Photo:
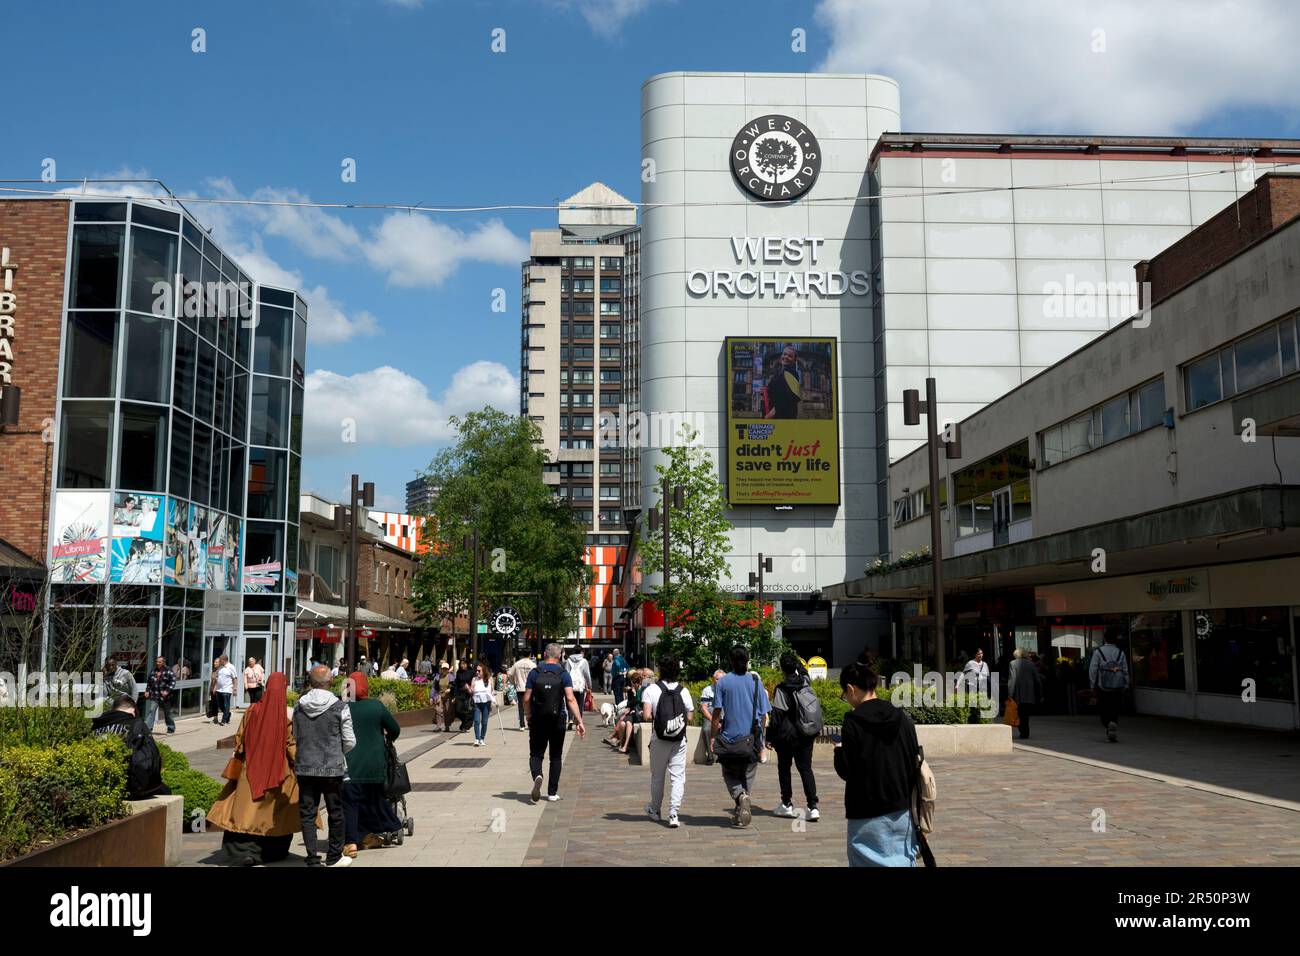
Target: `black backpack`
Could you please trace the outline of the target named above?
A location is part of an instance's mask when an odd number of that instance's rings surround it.
[[[129,752],[127,780],[128,799],[145,799],[156,795],[171,793],[162,781],[162,760],[160,752],[149,730],[142,719],[137,719],[124,739]]]
[[[560,718],[564,715],[566,697],[563,672],[539,667],[535,672],[531,703],[532,715],[550,718]]]
[[[656,685],[661,692],[655,707],[653,724],[655,735],[661,740],[673,742],[682,740],[686,733],[687,712],[682,696],[682,688],[680,684],[674,689],[667,688],[666,684],[661,680]]]

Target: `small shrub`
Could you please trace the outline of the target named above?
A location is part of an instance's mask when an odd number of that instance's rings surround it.
[[[183,753],[172,749],[162,742],[156,742],[162,759],[164,773],[169,770],[182,771],[191,769],[187,758]]]
[[[16,746],[49,747],[84,739],[90,736],[91,720],[85,714],[82,708],[72,707],[0,707],[0,749]]]
[[[15,746],[7,748],[0,763],[0,860],[18,856],[76,830],[98,826],[125,816],[127,754],[124,742],[113,735],[83,739],[50,747]]]
[[[200,811],[205,816],[222,791],[223,785],[201,771],[164,766],[162,777],[164,782],[174,795],[182,795],[184,802],[183,817],[188,828],[195,817],[195,811]]]

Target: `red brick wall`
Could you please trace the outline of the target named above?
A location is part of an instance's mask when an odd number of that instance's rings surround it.
[[[19,424],[0,433],[0,537],[40,561],[45,561],[48,507],[54,469],[52,431],[47,442],[42,432],[51,426],[55,413],[58,362],[61,338],[65,266],[70,202],[47,200],[0,200],[0,247],[10,249],[10,263],[18,266],[12,281],[17,298],[13,343],[12,383],[23,390]]]
[[[362,542],[359,547],[358,589],[357,594],[359,604],[367,609],[397,619],[414,622],[415,616],[409,599],[405,596],[408,582],[413,582],[415,560],[403,551]],[[386,593],[383,566],[388,565],[388,589]],[[378,591],[374,586],[377,565],[379,569]]]
[[[1160,301],[1231,258],[1239,252],[1300,213],[1300,175],[1269,173],[1260,178],[1253,189],[1243,194],[1238,202],[1229,206],[1152,259],[1146,267],[1145,279],[1151,283],[1151,302]],[[1138,282],[1143,281],[1143,268],[1138,264]]]

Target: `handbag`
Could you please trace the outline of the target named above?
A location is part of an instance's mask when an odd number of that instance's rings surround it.
[[[720,733],[713,738],[713,753],[720,760],[739,762],[757,762],[760,757],[759,721],[757,708],[760,683],[758,677],[754,674],[754,721],[750,733],[728,742]]]
[[[591,689],[589,688],[584,692],[583,706],[582,708],[584,712],[589,712],[594,711],[594,698]]]
[[[391,740],[386,740],[386,749],[387,777],[385,785],[385,794],[387,798],[394,799],[411,792],[412,787],[406,765],[400,761]]]
[[[227,780],[232,781],[236,781],[242,776],[243,760],[239,755],[234,755],[228,761],[221,775]]]
[[[1020,721],[1018,711],[1018,705],[1015,699],[1009,697],[1005,704],[1003,719],[1003,723],[1010,727],[1020,727]]]

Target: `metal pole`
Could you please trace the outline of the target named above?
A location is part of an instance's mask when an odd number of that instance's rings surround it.
[[[358,572],[358,539],[357,502],[359,491],[359,475],[353,474],[351,478],[351,493],[349,503],[350,527],[350,559],[349,563],[350,573],[348,589],[348,628],[345,640],[345,655],[350,664],[357,662],[357,639],[355,627],[356,609],[357,601],[356,596]]]
[[[939,425],[937,408],[936,383],[935,378],[926,378],[926,409],[928,432],[927,438],[929,465],[930,518],[931,532],[933,602],[937,655],[937,670],[942,674],[946,669],[946,642],[942,569],[942,533],[939,500],[939,454],[937,429]]]
[[[759,624],[761,624],[764,615],[763,611],[764,583],[764,557],[761,551],[758,555],[758,584]]]
[[[663,496],[663,519],[662,523],[663,533],[663,574],[665,591],[670,586],[670,516],[671,506],[669,494],[669,479],[665,477],[662,484]]]
[[[477,527],[472,531],[472,546],[471,550],[472,574],[471,605],[469,619],[469,626],[470,630],[469,645],[471,649],[471,663],[477,661],[479,656],[478,633],[478,583],[479,547]]]

